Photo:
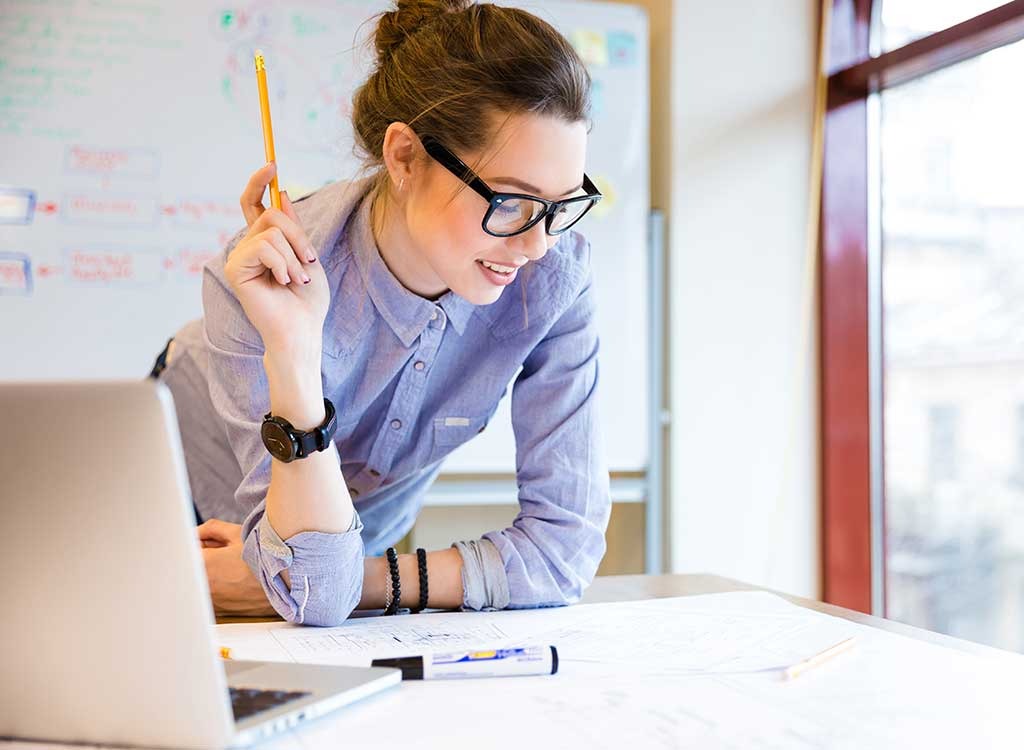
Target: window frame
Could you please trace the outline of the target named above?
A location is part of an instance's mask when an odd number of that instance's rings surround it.
[[[872,160],[873,94],[1024,39],[1024,0],[1014,0],[989,11],[874,57],[871,53],[871,39],[879,19],[880,0],[823,0],[828,60],[820,226],[820,301],[819,306],[821,457],[822,597],[827,602],[884,617],[884,527],[883,436],[880,423],[882,391],[880,361],[882,326],[879,294],[882,268],[873,257],[872,215],[874,194]]]

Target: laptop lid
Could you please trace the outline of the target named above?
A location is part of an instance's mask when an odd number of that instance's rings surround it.
[[[235,729],[223,672],[210,631],[213,615],[200,550],[195,542],[194,518],[173,404],[165,385],[152,381],[0,385],[0,513],[3,542],[0,546],[0,607],[0,662],[6,675],[0,682],[0,736],[41,737],[53,740],[199,748],[227,745]]]

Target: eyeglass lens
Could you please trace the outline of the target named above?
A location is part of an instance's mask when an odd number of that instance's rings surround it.
[[[527,226],[545,211],[545,205],[529,199],[512,198],[504,200],[494,208],[487,221],[487,229],[498,234],[514,233]],[[564,204],[557,209],[551,220],[550,232],[555,233],[573,224],[587,209],[591,205],[591,201],[581,200]]]

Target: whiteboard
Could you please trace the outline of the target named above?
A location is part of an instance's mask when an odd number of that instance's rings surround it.
[[[229,10],[194,0],[170,4],[151,0],[0,0],[0,339],[0,381],[143,377],[165,342],[185,321],[201,316],[200,282],[203,266],[243,224],[237,199],[250,173],[264,162],[252,57],[257,47],[266,55],[281,187],[296,197],[359,172],[349,120],[351,93],[369,71],[369,48],[360,41],[374,26],[365,19],[385,8],[385,3],[349,0],[241,4]],[[645,13],[634,6],[550,0],[538,5],[517,4],[554,24],[582,54],[594,79],[594,121],[586,168],[606,197],[580,226],[592,244],[601,344],[601,411],[608,454],[613,470],[642,470],[647,464],[647,388],[648,33]],[[487,430],[448,458],[448,472],[514,472],[514,444],[507,395]]]

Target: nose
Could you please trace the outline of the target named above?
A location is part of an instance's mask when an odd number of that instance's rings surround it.
[[[518,250],[530,260],[534,261],[541,260],[558,238],[547,236],[545,229],[545,222],[542,220],[521,235],[517,235],[518,245]],[[549,239],[555,241],[549,243]]]

